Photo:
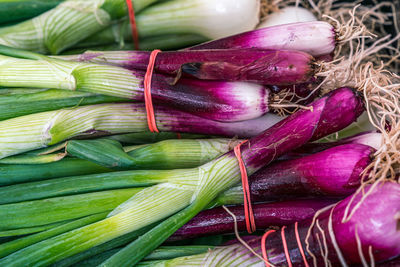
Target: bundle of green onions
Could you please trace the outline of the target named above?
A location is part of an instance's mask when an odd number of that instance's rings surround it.
[[[389,175],[397,170],[392,144],[398,141],[393,133],[400,110],[393,100],[398,86],[390,81],[380,68],[377,75],[357,50],[350,58],[327,62],[333,57],[338,57],[342,47],[356,39],[362,42],[367,32],[356,20],[345,25],[320,21],[301,21],[254,30],[265,2],[257,0],[132,0],[141,49],[186,48],[178,51],[100,51],[111,47],[126,48],[125,42],[132,38],[129,4],[124,0],[61,0],[44,2],[40,0],[0,1],[0,50],[0,232],[0,266],[263,266],[271,262],[274,266],[310,265],[359,265],[387,261],[400,255],[400,239],[398,227],[400,220],[399,187]],[[364,112],[380,131],[361,133],[353,124]],[[388,183],[367,185],[367,177],[383,176]],[[239,233],[252,228],[255,236],[240,238]],[[157,134],[148,123],[153,112]],[[327,142],[333,136],[350,135],[355,136]],[[385,242],[375,241],[385,227]],[[380,223],[376,232],[367,217]],[[359,73],[370,73],[370,80],[360,79]],[[380,207],[374,205],[378,199],[386,199]],[[389,95],[383,104],[376,100]],[[84,51],[88,47],[98,47],[90,51]],[[236,237],[239,241],[224,242]],[[252,217],[256,223],[249,227]]]

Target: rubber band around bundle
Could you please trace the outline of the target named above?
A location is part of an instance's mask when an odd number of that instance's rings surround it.
[[[128,12],[129,18],[132,34],[133,41],[135,49],[135,50],[139,50],[139,40],[137,26],[135,16],[135,12],[132,4],[132,0],[126,0],[126,3],[128,8]]]
[[[292,264],[289,253],[287,243],[285,236],[285,230],[286,226],[283,226],[281,229],[281,236],[284,249],[284,251],[288,265],[288,267],[292,267]]]
[[[157,49],[157,50],[152,51],[149,58],[149,62],[147,68],[144,78],[144,97],[146,110],[148,126],[150,131],[152,132],[156,132],[158,133],[159,131],[156,124],[154,112],[154,108],[152,103],[151,88],[151,84],[152,76],[154,69],[155,61],[158,53],[162,51]]]
[[[248,180],[248,177],[245,165],[241,156],[241,152],[240,148],[242,144],[248,141],[247,139],[236,146],[234,147],[234,151],[235,155],[238,160],[241,176],[243,190],[244,196],[244,202],[245,216],[246,226],[248,233],[252,233],[257,230],[256,229],[255,221],[250,196],[250,192]]]
[[[296,222],[295,225],[295,232],[297,244],[299,249],[300,253],[302,256],[305,266],[305,267],[309,267],[309,265],[306,258],[302,245],[299,234],[298,229],[298,222]]]
[[[271,234],[277,231],[272,229],[264,233],[263,237],[262,235],[261,243],[262,255],[265,262],[265,266],[267,267],[271,267],[271,265],[269,264],[267,252],[266,247],[266,238]]]

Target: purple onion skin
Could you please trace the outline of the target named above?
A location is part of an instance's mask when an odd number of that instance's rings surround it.
[[[222,49],[220,50],[179,51],[163,52],[158,54],[155,63],[155,69],[157,72],[171,75],[176,75],[181,71],[184,76],[195,77],[199,79],[210,80],[241,81],[255,82],[261,84],[285,85],[294,84],[307,81],[314,73],[313,66],[314,58],[307,53],[296,51],[272,50],[248,49]],[[120,66],[134,70],[146,70],[149,62],[150,52],[146,51],[126,51],[126,60],[107,60],[106,63]],[[104,63],[104,58],[108,55],[98,55],[102,52],[88,52],[80,56],[80,60],[86,60],[93,61],[97,63]],[[97,56],[95,57],[91,56],[91,53]]]
[[[324,136],[342,129],[355,121],[364,110],[364,106],[361,99],[353,89],[345,87],[335,90],[318,100],[309,105],[314,110],[300,110],[276,124],[261,134],[249,140],[248,143],[241,145],[242,157],[248,171],[252,173],[267,165],[275,159],[284,154],[303,145],[308,142],[319,139]],[[233,158],[235,153],[231,150],[230,154]]]
[[[303,51],[315,57],[331,54],[334,50],[336,45],[336,33],[334,28],[330,23],[319,21],[314,21],[310,22],[306,22],[287,24],[264,28],[259,29],[243,33],[220,39],[208,42],[189,48],[190,50],[213,49],[230,49],[253,48]]]
[[[367,263],[371,263],[369,255],[369,247],[372,247],[372,252],[375,262],[385,261],[396,257],[400,255],[400,232],[398,228],[400,218],[396,218],[400,211],[400,184],[390,182],[386,182],[373,189],[371,194],[364,199],[359,207],[348,221],[342,223],[347,205],[350,207],[350,212],[360,201],[362,196],[361,192],[356,194],[353,201],[351,201],[353,195],[348,197],[326,211],[317,216],[318,224],[311,225],[311,221],[303,222],[299,223],[299,235],[309,263],[312,264],[313,260],[310,253],[306,249],[306,239],[309,244],[310,251],[315,255],[317,266],[324,266],[325,262],[320,246],[319,240],[326,239],[326,246],[328,254],[328,259],[333,266],[341,266],[337,251],[334,246],[333,235],[346,263],[350,265],[361,265],[362,261],[358,249],[356,236],[358,235],[362,252]],[[280,230],[268,236],[266,249],[270,250],[268,254],[270,262],[277,266],[287,266],[287,264],[283,249]],[[294,226],[290,225],[286,230],[285,234],[291,260],[294,266],[303,266],[303,261],[300,255],[295,236]],[[328,230],[330,222],[332,225],[332,231]],[[324,232],[323,236],[318,228],[318,225]],[[310,238],[306,238],[310,228]],[[372,186],[368,186],[364,189],[368,190]]]
[[[338,197],[347,196],[356,191],[360,185],[363,171],[372,162],[372,158],[375,150],[369,146],[358,144],[346,144],[331,148],[315,154],[296,159],[276,162],[260,170],[251,176],[249,182],[251,190],[251,199],[254,201],[262,201],[280,198],[297,196],[302,197],[322,195],[332,197]]]
[[[153,103],[166,105],[186,111],[208,119],[227,122],[247,120],[259,117],[263,115],[269,111],[270,92],[264,86],[251,83],[237,82],[213,81],[204,81],[193,79],[181,79],[177,84],[172,85],[172,79],[160,74],[153,74],[151,91],[152,95]],[[136,77],[144,77],[143,71],[132,71]],[[136,97],[135,100],[143,101],[144,97],[142,93],[140,97]],[[138,89],[143,92],[143,82]]]
[[[310,218],[320,209],[334,203],[334,200],[325,199],[319,200],[303,200],[287,201],[272,203],[257,203],[252,206],[256,223],[257,229],[261,230],[273,226],[281,226],[293,223]],[[234,233],[234,222],[233,217],[226,212],[222,207],[217,207],[200,213],[176,232],[169,240],[172,241],[198,237],[208,235],[230,233]],[[229,209],[236,217],[239,231],[245,231],[246,227],[244,211],[243,205],[230,206]]]

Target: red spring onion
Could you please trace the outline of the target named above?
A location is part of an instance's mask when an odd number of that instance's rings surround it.
[[[272,85],[289,85],[307,81],[310,79],[314,72],[314,58],[307,53],[296,51],[249,49],[219,49],[217,50],[192,50],[163,52],[158,54],[155,63],[155,71],[166,74],[175,75],[182,74],[186,76],[207,80],[246,81]],[[129,69],[146,70],[147,68],[151,52],[147,51],[88,51],[80,55],[64,56],[60,58],[70,60],[106,64],[124,67]]]
[[[329,23],[321,21],[313,21],[311,22],[304,22],[280,25],[255,30],[212,41],[189,48],[190,50],[209,49],[247,48],[279,49],[284,50],[293,50],[302,51],[310,54],[315,57],[329,54],[335,50],[337,37],[335,28]]]
[[[302,200],[288,201],[269,203],[257,203],[253,205],[253,211],[258,229],[264,229],[273,226],[281,226],[313,217],[316,211],[335,202],[332,200],[323,199],[321,200]],[[234,232],[234,219],[223,207],[219,207],[200,212],[200,213],[176,232],[169,240],[177,240],[197,237],[207,235],[230,233]],[[243,205],[227,207],[235,215],[239,232],[246,230],[244,209]]]
[[[315,154],[291,160],[279,161],[265,167],[254,174],[250,178],[249,183],[252,201],[262,201],[282,198],[318,196],[323,195],[333,197],[347,196],[357,190],[360,185],[363,172],[372,161],[372,157],[375,150],[369,146],[358,144],[346,144],[334,147]],[[229,203],[237,203],[238,200],[243,199],[243,190],[241,186],[237,186],[226,191],[219,197],[218,202],[222,204]]]

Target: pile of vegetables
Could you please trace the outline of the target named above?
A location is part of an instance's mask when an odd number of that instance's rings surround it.
[[[217,0],[89,0],[28,1],[0,0],[0,164],[0,266],[359,266],[396,266],[400,260],[400,186],[399,181],[400,78],[396,73],[395,59],[387,60],[397,48],[393,44],[399,36],[376,39],[378,35],[385,32],[379,19],[387,15],[379,5],[369,11],[367,7],[332,1],[310,1],[311,7],[301,1]]]

